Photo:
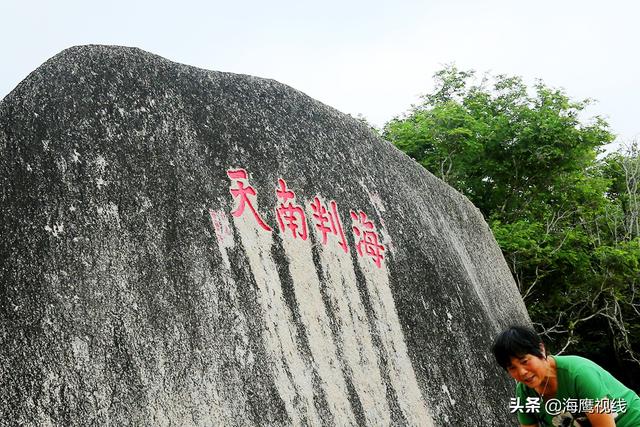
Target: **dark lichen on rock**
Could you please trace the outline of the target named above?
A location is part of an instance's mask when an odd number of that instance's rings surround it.
[[[492,336],[505,325],[529,320],[501,253],[480,213],[462,196],[375,135],[361,123],[277,81],[184,66],[132,47],[78,46],[59,53],[29,75],[0,104],[0,419],[16,425],[345,425],[506,425],[513,422],[507,406],[511,386],[487,354]],[[248,207],[238,216],[239,199],[229,191],[239,185],[226,172],[241,169],[248,173],[242,184],[256,190],[249,200],[272,231],[262,229]],[[325,237],[312,204],[317,195],[331,217]],[[283,179],[295,198],[277,197],[278,179]],[[285,205],[301,208],[280,228]],[[379,239],[379,258],[373,257],[374,244],[358,231]],[[351,217],[365,212],[372,226]],[[301,237],[302,215],[307,227],[305,240]],[[288,226],[297,219],[297,234]]]

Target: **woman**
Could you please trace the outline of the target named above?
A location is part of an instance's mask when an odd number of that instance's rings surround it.
[[[513,326],[500,333],[493,342],[492,350],[497,362],[517,381],[516,390],[516,398],[511,401],[511,411],[516,413],[522,427],[555,426],[636,427],[640,426],[640,399],[636,393],[623,385],[608,372],[592,361],[578,356],[554,356],[548,355],[542,341],[536,332],[529,328],[517,326]]]

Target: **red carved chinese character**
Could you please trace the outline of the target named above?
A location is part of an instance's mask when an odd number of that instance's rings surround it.
[[[223,211],[217,210],[209,209],[209,212],[217,239],[220,244],[224,243],[227,239],[227,238],[232,236],[231,230],[230,230],[228,222]]]
[[[322,234],[322,244],[326,246],[328,233],[331,233],[340,239],[340,245],[343,249],[345,253],[348,253],[348,248],[341,221],[337,211],[336,201],[332,200],[330,202],[331,212],[326,207],[320,200],[318,196],[316,196],[311,204],[313,211],[313,217],[316,221],[316,227]]]
[[[276,188],[276,196],[282,201],[276,209],[278,223],[280,228],[281,232],[285,232],[285,226],[292,232],[294,238],[300,236],[304,240],[308,240],[306,218],[303,208],[301,206],[293,204],[290,200],[295,199],[295,193],[287,188],[286,183],[283,179],[278,179],[279,188]]]
[[[378,268],[381,268],[381,260],[384,259],[383,253],[385,249],[383,245],[380,244],[378,235],[375,229],[373,222],[367,218],[367,216],[363,211],[359,211],[359,215],[352,211],[351,210],[350,214],[354,224],[352,228],[357,241],[356,248],[360,257],[367,255],[373,259]]]
[[[250,196],[256,196],[256,190],[250,185],[245,186],[245,184],[242,180],[247,180],[248,178],[247,172],[243,169],[236,169],[234,170],[227,170],[227,176],[238,186],[235,188],[230,188],[230,192],[234,198],[239,198],[238,205],[236,209],[232,213],[233,216],[238,217],[242,215],[246,206],[248,206],[259,225],[266,231],[272,231],[271,227],[266,224],[255,209],[249,197]]]

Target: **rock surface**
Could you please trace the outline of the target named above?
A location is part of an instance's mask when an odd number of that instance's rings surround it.
[[[469,201],[355,120],[277,81],[188,67],[131,47],[83,46],[65,50],[38,68],[0,103],[0,418],[12,425],[154,425],[412,425],[465,426],[514,424],[507,408],[513,385],[494,363],[488,349],[493,337],[504,325],[529,319],[502,255],[480,213]]]

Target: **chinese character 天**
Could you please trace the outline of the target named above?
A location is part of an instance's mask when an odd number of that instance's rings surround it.
[[[248,184],[248,173],[243,169],[236,169],[232,170],[228,170],[227,175],[237,187],[233,188],[230,188],[230,192],[235,199],[238,199],[238,204],[236,208],[232,213],[233,216],[240,217],[244,212],[245,208],[247,206],[262,229],[268,231],[272,231],[271,227],[267,225],[256,210],[249,196],[255,197],[257,193],[255,189]]]

